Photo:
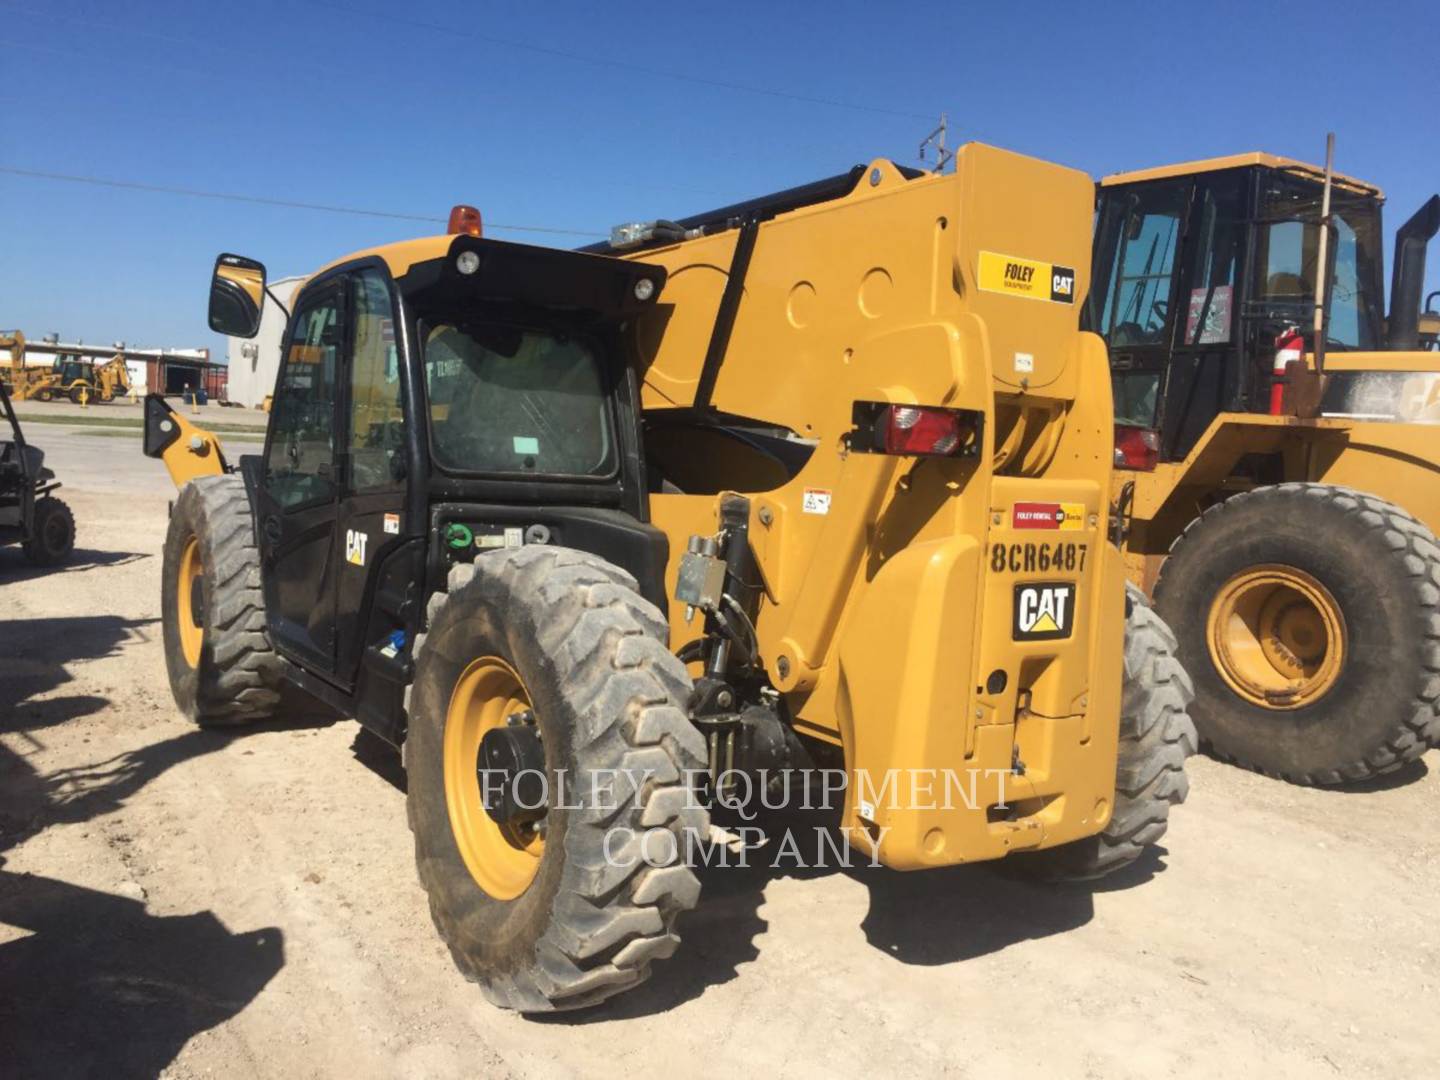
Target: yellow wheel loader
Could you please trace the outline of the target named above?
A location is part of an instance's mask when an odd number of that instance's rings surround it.
[[[1196,681],[1193,713],[1204,744],[1223,758],[1300,784],[1335,784],[1393,771],[1440,742],[1440,451],[1437,447],[1440,355],[1432,351],[1437,318],[1420,311],[1426,244],[1440,226],[1440,197],[1432,198],[1398,231],[1388,319],[1385,313],[1379,188],[1292,159],[1254,153],[1108,176],[1099,183],[1093,278],[1082,324],[1107,339],[1116,408],[1115,494],[1125,513],[1125,560],[1131,580],[1148,592],[1179,638],[1180,657]]]
[[[456,207],[449,234],[362,251],[323,268],[293,296],[263,454],[228,463],[217,441],[151,395],[144,444],[181,486],[166,539],[162,591],[166,661],[177,704],[200,725],[237,725],[275,716],[282,684],[309,694],[402,748],[418,871],[437,928],[460,968],[497,1004],[530,1012],[587,1006],[637,984],[678,945],[676,916],[699,901],[697,865],[715,858],[710,809],[756,810],[795,778],[834,795],[834,852],[905,871],[999,858],[1040,877],[1094,877],[1130,863],[1163,835],[1197,739],[1186,710],[1191,691],[1167,628],[1126,580],[1110,501],[1112,412],[1103,341],[1078,329],[1079,300],[1088,290],[1092,185],[1081,173],[973,144],[950,175],[920,174],[881,160],[829,179],[690,218],[625,225],[595,250],[561,252],[486,239],[473,208]],[[222,254],[211,285],[211,329],[253,336],[268,294],[262,264]]]

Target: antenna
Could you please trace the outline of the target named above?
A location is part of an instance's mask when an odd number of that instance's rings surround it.
[[[927,147],[933,146],[936,153],[936,162],[935,173],[941,173],[949,161],[953,159],[954,153],[946,148],[947,126],[947,114],[941,112],[938,126],[922,140],[919,146],[918,157],[921,162],[926,162]]]

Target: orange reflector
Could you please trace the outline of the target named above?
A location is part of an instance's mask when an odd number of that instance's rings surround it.
[[[480,211],[474,207],[462,204],[454,206],[450,213],[447,228],[447,234],[465,234],[479,238],[482,234],[482,223]]]

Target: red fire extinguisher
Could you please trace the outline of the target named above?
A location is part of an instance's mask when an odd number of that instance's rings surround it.
[[[1275,342],[1276,351],[1272,369],[1272,381],[1269,410],[1270,415],[1283,415],[1287,365],[1293,361],[1298,362],[1303,359],[1304,347],[1303,335],[1298,326],[1289,326],[1278,335]]]

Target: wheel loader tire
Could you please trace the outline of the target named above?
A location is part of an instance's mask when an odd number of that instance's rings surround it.
[[[1388,773],[1419,757],[1440,739],[1440,547],[1432,531],[1404,510],[1378,497],[1346,488],[1312,483],[1286,483],[1243,493],[1203,512],[1173,544],[1155,587],[1156,609],[1177,628],[1180,658],[1195,679],[1197,695],[1193,710],[1203,745],[1217,757],[1297,784],[1332,785]]]
[[[706,745],[683,709],[693,686],[683,665],[666,648],[667,625],[659,610],[638,595],[633,577],[596,556],[565,548],[530,546],[481,555],[451,569],[447,591],[431,596],[426,631],[415,640],[416,672],[406,703],[409,727],[405,749],[409,813],[420,880],[428,893],[432,917],[457,966],[496,1004],[528,1013],[590,1006],[647,979],[651,963],[675,952],[677,915],[695,905],[700,885],[685,856],[707,834],[709,817],[696,791]],[[480,805],[475,752],[477,732],[515,724],[517,718],[532,719],[540,734],[548,793],[563,792],[563,800],[547,799],[543,828],[497,824]]]
[[[172,692],[180,709],[201,726],[225,728],[273,718],[279,702],[280,661],[270,642],[266,628],[259,559],[249,500],[242,479],[234,474],[196,479],[185,485],[174,505],[164,547],[162,593],[164,649]]]
[[[36,566],[53,566],[65,561],[73,551],[75,540],[75,525],[72,512],[64,502],[52,496],[48,496],[35,503],[32,537],[25,542],[23,550],[29,561]]]
[[[1186,709],[1194,694],[1190,679],[1175,654],[1175,636],[1137,588],[1127,583],[1123,678],[1116,786],[1112,816],[1103,832],[1059,847],[1011,856],[1016,868],[1028,876],[1050,881],[1096,879],[1129,865],[1167,833],[1170,808],[1184,802],[1189,791],[1184,762],[1198,749],[1197,731]]]

